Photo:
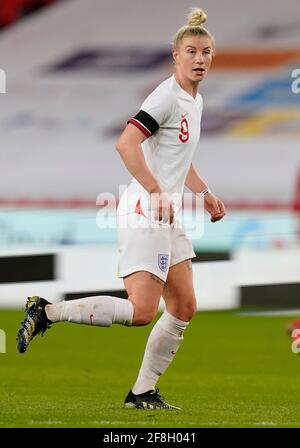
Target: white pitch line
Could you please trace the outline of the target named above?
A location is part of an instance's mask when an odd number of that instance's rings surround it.
[[[241,425],[250,426],[284,426],[293,425],[298,427],[300,426],[300,422],[274,422],[270,421],[252,422],[248,422],[242,421],[238,422],[234,421],[204,422],[201,422],[189,422],[188,427],[195,428],[195,429],[210,426],[222,426],[227,425],[240,427]],[[145,421],[102,421],[78,422],[79,425],[127,425],[131,424],[140,425],[144,425],[149,428],[150,426],[154,426],[157,422]],[[32,421],[28,424],[33,425],[46,425],[67,424],[67,422],[57,421]],[[169,430],[176,429],[180,429],[179,426],[166,428]],[[187,422],[176,421],[177,424],[182,424],[187,425]]]
[[[300,309],[290,310],[285,309],[287,310],[277,310],[261,311],[257,311],[253,312],[249,311],[235,313],[236,316],[291,316],[295,315],[300,316]]]
[[[64,424],[64,422],[60,421],[30,421],[28,424],[29,426],[34,425],[45,425],[43,424],[51,425]]]

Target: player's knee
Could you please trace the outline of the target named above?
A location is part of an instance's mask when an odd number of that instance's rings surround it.
[[[189,317],[188,321],[192,320],[192,319],[196,313],[197,311],[197,304],[195,303],[193,303],[189,305],[187,311],[188,317]]]
[[[197,307],[196,302],[192,302],[188,303],[183,307],[180,308],[177,313],[179,319],[183,321],[187,322],[191,321],[197,310]]]
[[[143,315],[140,319],[140,321],[139,325],[141,326],[145,326],[151,323],[153,320],[155,316],[154,314],[148,314],[144,316]]]
[[[134,310],[133,325],[140,326],[144,326],[149,324],[152,322],[156,315],[157,311],[154,307],[152,308],[146,308],[135,305]]]

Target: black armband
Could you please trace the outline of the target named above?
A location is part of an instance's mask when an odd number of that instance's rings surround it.
[[[136,115],[127,122],[131,123],[141,130],[147,138],[151,136],[159,129],[159,125],[153,117],[146,112],[142,110],[140,110],[137,115]]]

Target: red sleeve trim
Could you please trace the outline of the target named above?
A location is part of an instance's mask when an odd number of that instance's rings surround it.
[[[136,119],[131,118],[127,123],[130,123],[134,125],[140,130],[142,131],[144,135],[148,138],[152,135],[142,124],[135,120]]]

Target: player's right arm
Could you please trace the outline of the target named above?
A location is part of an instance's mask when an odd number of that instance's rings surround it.
[[[143,151],[141,145],[146,138],[146,137],[137,127],[130,123],[128,124],[116,143],[116,148],[120,155],[127,169],[132,175],[149,193],[149,194],[162,192],[161,187],[146,163]]]
[[[172,222],[174,218],[174,211],[172,202],[167,194],[163,192],[158,182],[146,163],[141,144],[147,138],[141,130],[131,123],[128,123],[125,129],[119,138],[116,144],[116,148],[128,170],[137,181],[148,191],[151,196],[151,207],[153,211],[155,219]]]

